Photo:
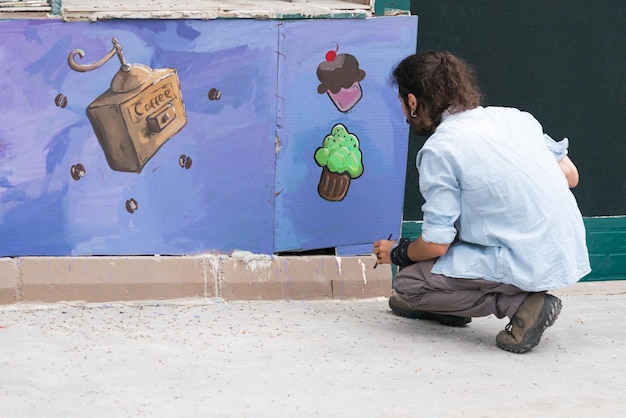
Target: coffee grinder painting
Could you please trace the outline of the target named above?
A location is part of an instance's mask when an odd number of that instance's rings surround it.
[[[181,94],[179,80],[175,69],[154,69],[141,64],[128,64],[123,54],[122,46],[117,39],[112,38],[113,47],[109,53],[100,60],[91,64],[80,64],[75,60],[84,58],[84,51],[80,49],[73,50],[68,57],[68,65],[75,71],[86,72],[98,69],[116,54],[121,65],[111,82],[110,88],[89,105],[86,112],[110,166],[114,170],[130,172],[140,172],[145,164],[165,142],[178,132],[187,122],[184,105]]]
[[[0,84],[2,95],[0,118],[0,256],[29,255],[59,255],[182,254],[240,249],[262,253],[273,252],[273,213],[276,88],[276,23],[265,20],[197,21],[124,20],[93,23],[25,20],[0,21],[0,58],[5,69]]]

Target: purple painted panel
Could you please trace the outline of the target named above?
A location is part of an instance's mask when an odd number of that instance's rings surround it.
[[[391,66],[415,49],[417,17],[367,19],[279,21],[245,20],[120,20],[91,23],[36,20],[0,20],[0,59],[5,70],[0,86],[0,256],[182,254],[240,249],[259,253],[327,247],[357,248],[400,229],[408,131],[388,77]]]
[[[306,250],[330,247],[358,247],[400,232],[408,139],[408,130],[395,89],[388,80],[392,67],[404,57],[415,52],[417,35],[417,16],[344,20],[286,21],[280,27],[278,134],[280,146],[276,170],[276,228],[275,251]]]
[[[125,20],[92,23],[31,20],[0,21],[0,58],[4,71],[0,89],[0,256],[29,255],[59,255],[182,254],[239,249],[262,253],[272,253],[276,102],[276,65],[277,33],[276,22],[248,20],[193,21]]]

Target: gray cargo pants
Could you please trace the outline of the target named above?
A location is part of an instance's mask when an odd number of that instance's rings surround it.
[[[470,317],[480,317],[492,314],[499,318],[507,317],[511,318],[515,313],[528,293],[513,285],[499,283],[483,279],[467,279],[453,278],[431,272],[435,260],[430,260],[411,265],[398,272],[394,279],[394,287],[399,296],[415,309],[436,313]]]

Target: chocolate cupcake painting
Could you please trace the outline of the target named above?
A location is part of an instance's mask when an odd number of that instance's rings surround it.
[[[342,201],[346,195],[352,179],[360,177],[364,169],[362,162],[362,156],[359,146],[359,140],[355,135],[349,132],[343,124],[335,124],[332,129],[331,134],[325,137],[323,142],[323,146],[318,148],[315,152],[314,158],[317,164],[323,169],[318,188],[318,192],[319,196],[328,201]]]
[[[318,65],[317,72],[317,76],[320,82],[317,90],[319,94],[327,94],[338,110],[345,113],[351,110],[358,102],[362,96],[362,91],[360,83],[366,76],[365,71],[359,68],[359,62],[353,55],[342,53],[337,55],[338,47],[335,51],[331,50],[326,53],[325,60]]]

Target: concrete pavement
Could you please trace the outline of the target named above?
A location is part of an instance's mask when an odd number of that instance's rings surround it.
[[[563,310],[555,325],[547,330],[540,344],[531,352],[517,356],[495,347],[495,336],[508,322],[494,317],[477,318],[466,328],[450,328],[431,322],[401,318],[391,314],[385,298],[355,300],[226,302],[217,298],[109,303],[16,304],[0,306],[0,417],[308,417],[617,417],[626,415],[626,335],[620,326],[626,304],[626,294],[563,295]]]

